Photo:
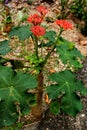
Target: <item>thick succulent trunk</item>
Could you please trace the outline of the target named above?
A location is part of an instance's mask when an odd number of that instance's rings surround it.
[[[36,97],[37,95],[36,99],[37,97],[37,106],[36,104],[33,108],[32,106],[32,112],[31,110],[32,115],[37,119],[35,120],[40,120],[43,114],[42,104],[43,102],[43,73],[41,70],[37,77],[38,84],[37,88],[37,92]]]
[[[37,105],[40,105],[41,107],[43,100],[43,75],[42,70],[38,75],[37,79],[38,81],[37,94]]]

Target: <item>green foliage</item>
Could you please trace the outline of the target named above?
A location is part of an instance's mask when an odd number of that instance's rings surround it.
[[[47,31],[45,35],[44,34],[44,39],[45,39],[49,42],[44,43],[43,41],[39,46],[40,47],[48,47],[53,45],[56,41],[56,39],[57,35],[55,31],[51,30],[52,31]]]
[[[51,42],[55,43],[56,37],[57,36],[55,31],[51,30],[52,31],[47,31],[45,35],[44,34],[44,38],[45,38]]]
[[[29,26],[17,26],[19,27],[14,27],[9,34],[10,37],[14,36],[18,36],[20,40],[24,40],[30,37],[31,36],[31,32],[29,28]]]
[[[51,103],[50,106],[50,111],[54,114],[56,115],[60,113],[60,104],[56,101],[55,101]]]
[[[13,60],[8,61],[11,63],[13,69],[23,69],[24,67],[23,63],[21,62],[23,61]]]
[[[28,101],[30,106],[36,105],[36,97],[34,93],[30,93],[28,94],[29,98]]]
[[[3,58],[0,56],[0,65],[5,65],[3,64],[7,63],[8,60]]]
[[[11,68],[0,66],[0,127],[4,126],[8,126],[14,124],[12,123],[16,122],[19,116],[19,110],[20,110],[21,115],[22,114],[27,114],[30,110],[29,105],[30,101],[29,99],[29,95],[27,91],[28,89],[32,89],[36,87],[37,86],[37,82],[34,76],[32,76],[32,75],[19,72],[19,73],[14,72]],[[18,110],[19,107],[20,109]]]
[[[68,0],[60,0],[61,11],[59,15],[58,14],[58,19],[66,19],[66,17],[70,14],[72,14],[77,18],[83,21],[84,21],[84,26],[79,24],[79,26],[83,35],[87,36],[87,0],[70,0],[72,1]]]
[[[34,0],[27,0],[28,4],[30,4],[30,5],[34,3],[36,1]]]
[[[81,60],[85,58],[83,57],[85,56],[81,55],[80,51],[76,48],[74,47],[74,43],[70,42],[66,40],[61,37],[60,38],[58,41],[56,49],[57,48],[58,55],[59,53],[60,58],[64,64],[65,64],[69,63],[70,65],[71,66],[72,66],[77,69],[82,67],[82,64],[77,60],[80,59]]]
[[[72,5],[70,7],[71,14],[72,12],[76,18],[77,17],[79,19],[84,21],[84,26],[81,26],[81,29],[80,27],[82,34],[87,36],[87,0],[73,0]]]
[[[18,130],[22,128],[23,124],[23,122],[20,123],[21,122],[16,123],[15,125],[6,127],[3,127],[2,130]]]
[[[38,64],[40,64],[43,60],[40,56],[38,60],[35,54],[30,54],[30,55],[25,57],[27,61],[28,59],[30,62],[30,64],[38,66]]]
[[[85,25],[82,27],[81,28],[81,33],[85,36],[87,36],[87,21],[85,21]]]
[[[85,20],[87,17],[87,0],[75,0],[71,1],[73,2],[70,8],[71,8],[71,12],[78,18],[81,20]]]
[[[35,73],[39,73],[40,69],[41,71],[41,66],[40,65],[43,61],[42,57],[40,57],[37,59],[36,55],[31,53],[29,56],[25,56],[25,59],[28,60],[29,60],[30,64],[31,66],[32,64],[31,69],[35,70]]]
[[[0,0],[0,2],[4,2],[4,0]]]
[[[55,99],[61,97],[61,106],[60,106],[63,112],[64,112],[73,116],[74,118],[78,112],[81,111],[82,107],[82,104],[78,95],[77,92],[79,92],[84,95],[87,94],[87,88],[85,88],[82,82],[77,80],[76,79],[76,75],[70,71],[68,70],[63,71],[58,73],[55,73],[51,75],[50,75],[49,79],[56,82],[55,83],[54,85],[50,85],[47,89],[47,93],[48,93],[50,99]],[[56,105],[55,106],[56,108]]]
[[[40,45],[39,44],[40,49],[42,47],[48,47],[53,45],[54,43],[55,45],[57,35],[55,31],[51,30],[52,31],[47,31],[43,38],[48,41],[46,43],[42,41]]]
[[[11,49],[9,46],[9,41],[7,40],[3,40],[5,41],[0,42],[0,55],[6,55]]]
[[[69,2],[70,4],[69,0],[60,0],[61,7],[61,11],[59,15],[58,14],[58,19],[66,19],[66,18],[70,12],[69,7],[70,7]]]
[[[6,21],[6,23],[12,23],[12,19],[11,16],[7,16]]]

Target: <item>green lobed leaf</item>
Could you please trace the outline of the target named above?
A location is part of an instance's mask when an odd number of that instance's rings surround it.
[[[55,31],[50,30],[52,31],[47,31],[45,35],[44,34],[44,38],[48,41],[46,43],[42,42],[39,46],[40,47],[48,47],[53,45],[56,41],[56,36],[57,36]]]
[[[82,108],[82,104],[79,97],[78,96],[76,92],[78,91],[82,94],[87,95],[87,88],[85,88],[82,82],[77,80],[76,79],[76,75],[70,71],[68,70],[67,70],[57,73],[52,74],[49,78],[50,80],[55,81],[55,84],[54,85],[50,85],[47,89],[47,93],[48,93],[50,99],[55,99],[61,96],[62,94],[62,99],[61,101],[62,105],[61,107],[64,112],[71,115],[75,117],[78,112],[81,111]]]
[[[72,115],[70,116],[76,117],[77,114],[79,114],[77,113],[81,111],[83,107],[82,108],[82,104],[78,95],[77,96],[74,92],[72,93],[67,93],[66,96],[63,97],[62,102],[62,107],[61,108],[63,111],[64,112],[67,114]]]
[[[72,66],[76,68],[77,68],[77,69],[82,67],[82,64],[77,60],[80,59],[84,59],[84,57],[77,48],[74,47],[74,43],[68,41],[62,38],[60,38],[59,42],[58,42],[56,47],[58,54],[59,52],[60,58],[64,64],[67,64],[68,61],[71,67]]]
[[[9,41],[7,40],[3,40],[5,41],[0,42],[0,55],[6,55],[11,49],[9,46]]]
[[[32,89],[36,87],[37,86],[37,82],[35,77],[29,74],[22,73],[18,73],[14,72],[11,68],[0,66],[0,127],[4,126],[8,126],[13,124],[13,123],[17,121],[19,114],[18,116],[17,105],[19,105],[21,113],[24,114],[30,113],[28,112],[30,111],[29,104],[29,98],[30,94],[28,94],[27,90],[32,88]]]
[[[0,57],[0,65],[5,65],[5,63],[9,62],[7,61],[9,60],[5,59],[1,56]]]
[[[56,32],[51,30],[51,31],[46,32],[46,35],[45,33],[44,38],[47,38],[49,41],[54,43],[55,41],[56,36]]]
[[[36,105],[36,95],[34,93],[30,93],[28,94],[29,96],[29,100],[28,98],[29,103],[31,106]]]
[[[10,37],[14,36],[18,36],[20,40],[24,40],[30,37],[31,36],[31,32],[29,28],[29,26],[19,26],[14,28],[13,28],[9,34]]]
[[[54,103],[53,101],[50,105],[50,111],[54,114],[56,115],[60,113],[60,105],[56,100]]]

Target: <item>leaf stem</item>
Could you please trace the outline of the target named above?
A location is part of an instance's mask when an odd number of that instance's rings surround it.
[[[48,51],[48,53],[45,58],[43,65],[44,66],[47,62],[47,61],[49,58],[51,54],[54,50],[56,46],[55,44],[49,53]]]

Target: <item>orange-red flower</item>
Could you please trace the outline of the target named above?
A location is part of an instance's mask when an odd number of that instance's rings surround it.
[[[73,25],[69,22],[66,20],[57,20],[54,22],[65,30],[68,29],[72,29],[73,27]]]
[[[37,37],[42,36],[45,34],[45,28],[42,27],[42,26],[36,25],[38,26],[32,26],[31,29],[32,33]]]
[[[37,25],[41,23],[42,22],[42,18],[37,14],[34,14],[29,17],[27,19],[28,22],[34,24],[32,25]]]
[[[42,15],[40,16],[45,16],[46,15],[48,11],[45,6],[40,5],[40,6],[37,7],[37,11]]]

